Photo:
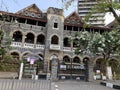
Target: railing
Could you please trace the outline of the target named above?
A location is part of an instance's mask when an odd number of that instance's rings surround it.
[[[34,48],[34,44],[26,43],[24,43],[24,47],[27,48]]]
[[[14,22],[13,24],[9,24],[12,22],[8,22],[0,21],[0,23],[4,23],[10,25],[12,26],[10,27],[16,28],[20,27],[21,28],[31,30],[29,29],[38,30],[46,30],[46,27],[42,26],[33,25],[22,23]]]
[[[63,51],[72,51],[71,47],[63,47]]]
[[[36,49],[45,49],[45,45],[36,44]]]
[[[51,44],[50,47],[51,50],[60,50],[60,45]]]
[[[12,42],[11,46],[13,47],[17,47],[27,48],[31,48],[36,49],[34,48],[39,49],[44,49],[45,47],[45,45],[35,44],[37,45],[29,43],[24,43],[23,47],[22,46],[22,42]]]
[[[11,46],[13,47],[17,47],[28,48],[39,49],[43,49],[41,50],[45,49],[45,45],[38,44],[24,43],[22,47],[22,42],[12,42]],[[51,44],[50,47],[51,50],[60,50],[60,45]],[[63,51],[70,52],[74,52],[75,50],[75,48],[67,47],[63,47]]]
[[[13,25],[13,27],[19,27],[30,30],[30,29],[37,30],[45,30],[46,28],[42,26],[39,26],[27,24],[19,23],[15,23],[17,24]]]
[[[22,42],[12,42],[11,46],[16,47],[21,47],[22,46]]]

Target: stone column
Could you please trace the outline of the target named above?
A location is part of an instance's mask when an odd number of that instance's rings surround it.
[[[22,48],[24,45],[26,36],[25,33],[22,37]]]
[[[34,48],[36,48],[37,38],[37,36],[35,36],[34,41]]]
[[[51,79],[50,78],[50,67],[49,69],[50,65],[50,61],[49,60],[45,60],[47,61],[44,61],[44,72],[48,73],[47,74],[47,80]]]
[[[53,59],[51,63],[52,63],[51,66],[51,80],[53,81],[57,81],[58,79],[57,74],[58,76],[58,60],[57,59]]]
[[[88,64],[88,81],[93,81],[94,80],[93,75],[94,77],[93,69],[94,65],[92,61],[89,61]]]

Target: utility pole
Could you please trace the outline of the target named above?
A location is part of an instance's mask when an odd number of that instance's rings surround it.
[[[70,61],[71,63],[71,81],[72,79],[72,68],[73,70],[72,65],[72,57]]]

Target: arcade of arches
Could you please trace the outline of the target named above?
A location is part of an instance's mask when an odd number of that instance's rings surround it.
[[[13,37],[13,42],[29,43],[32,44],[39,44],[44,45],[45,43],[45,38],[44,34],[40,34],[36,35],[34,33],[30,32],[26,33],[28,34],[23,34],[23,32],[19,31],[15,31],[14,33],[13,31],[12,39]],[[73,41],[73,45],[72,42],[71,44],[69,38],[67,37],[65,37],[63,41],[63,46],[65,47],[69,47],[74,46],[72,47],[77,47],[77,43],[78,39],[74,39]],[[57,35],[53,35],[51,38],[51,44],[59,44],[59,37]]]
[[[95,75],[100,74],[102,79],[102,75],[106,75],[106,67],[107,67],[106,63],[109,63],[107,64],[111,67],[113,76],[114,78],[114,74],[120,74],[119,71],[120,73],[119,67],[120,69],[120,65],[118,60],[114,59],[110,59],[110,60],[106,62],[103,58],[98,58],[100,59],[97,59],[94,65],[93,72],[94,70]],[[97,71],[98,71],[98,72],[97,73]]]

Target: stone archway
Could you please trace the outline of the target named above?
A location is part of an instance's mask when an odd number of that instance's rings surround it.
[[[32,43],[33,44],[34,43],[34,39],[35,37],[33,33],[29,32],[29,34],[28,32],[25,39],[25,43]]]
[[[23,36],[21,31],[16,31],[13,33],[13,37],[12,38],[14,42],[22,42],[22,40]]]
[[[112,79],[116,79],[117,78],[116,75],[120,75],[120,71],[119,67],[120,69],[120,64],[118,60],[113,58],[114,59],[110,59],[108,63],[109,63],[109,65],[111,68],[112,75]]]
[[[44,45],[45,43],[45,36],[42,34],[41,34],[37,36],[37,41],[36,42],[37,44],[41,44]]]
[[[53,35],[55,36],[52,36],[51,40],[51,44],[59,44],[59,39],[57,35]]]
[[[41,57],[41,55],[30,53],[32,52],[27,52],[23,53],[23,56],[22,56],[24,64],[24,72],[23,76],[26,78],[30,78],[35,79],[36,75],[38,80],[39,71],[39,68],[40,64],[39,66],[40,62],[44,59]]]
[[[98,80],[102,79],[103,74],[105,77],[106,73],[106,63],[104,59],[102,58],[98,58],[95,62],[93,70],[94,72],[95,79],[100,79]]]
[[[18,52],[14,51],[10,53],[13,57],[15,60],[19,60],[20,58],[20,54]]]

